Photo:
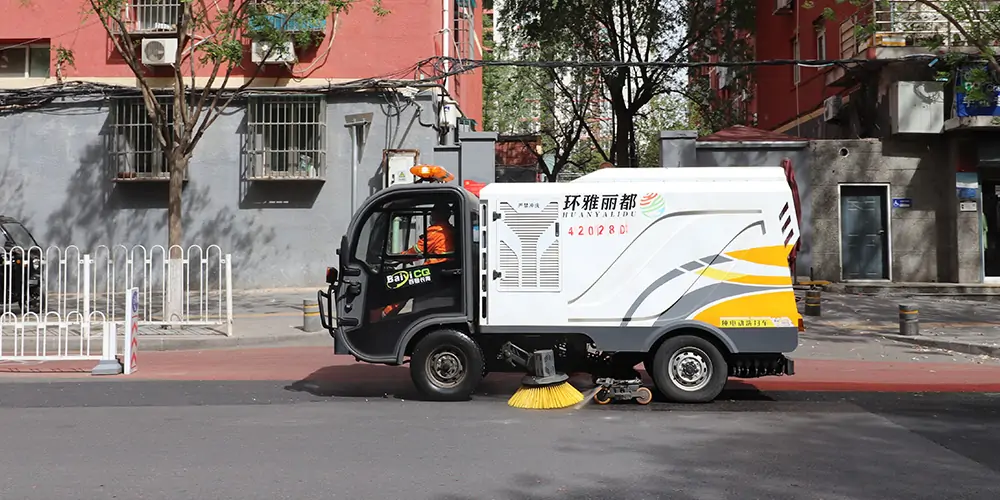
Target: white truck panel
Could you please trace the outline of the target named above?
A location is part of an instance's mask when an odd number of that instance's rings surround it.
[[[603,169],[569,183],[496,183],[485,186],[479,196],[488,204],[482,220],[487,234],[488,266],[480,271],[488,284],[488,309],[483,324],[497,326],[652,326],[669,319],[690,319],[705,306],[734,297],[731,289],[707,286],[739,281],[748,275],[766,281],[790,280],[789,268],[718,256],[727,251],[793,246],[799,237],[790,189],[780,166],[677,169]],[[699,309],[685,305],[670,309],[684,297],[704,288]],[[502,274],[497,280],[492,276],[495,270]]]

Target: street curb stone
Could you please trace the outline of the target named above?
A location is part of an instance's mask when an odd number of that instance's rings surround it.
[[[1000,346],[992,346],[980,344],[931,338],[923,336],[910,336],[894,334],[876,333],[873,334],[886,339],[912,344],[937,348],[973,355],[983,355],[1000,358]]]
[[[310,346],[332,346],[332,337],[326,332],[319,333],[301,333],[245,337],[186,337],[164,336],[139,336],[140,350],[153,351],[173,351],[188,350],[221,349],[244,347],[287,347]]]

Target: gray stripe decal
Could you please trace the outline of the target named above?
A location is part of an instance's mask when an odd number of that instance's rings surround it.
[[[637,298],[630,307],[623,318],[620,326],[627,326],[627,322],[631,321],[631,316],[638,308],[641,304],[654,290],[684,273],[676,269],[674,269],[659,278],[646,288]]]
[[[640,237],[654,225],[668,218],[695,215],[723,215],[746,214],[761,214],[763,210],[697,210],[691,211],[676,212],[662,216],[654,221],[648,226],[634,239],[629,244],[591,285],[578,296],[568,301],[568,304],[572,304],[581,298],[586,294],[606,275],[608,271]],[[762,220],[748,227],[752,227],[759,224],[764,232],[764,224]]]
[[[731,298],[749,293],[762,291],[767,289],[766,287],[749,285],[726,283],[718,283],[689,293],[676,302],[673,306],[662,312],[654,323],[655,327],[663,324],[684,319],[709,304],[718,300]],[[644,319],[651,319],[656,316],[652,316]]]
[[[688,316],[712,302],[726,298],[731,298],[750,293],[768,290],[776,292],[786,290],[760,285],[761,286],[726,283],[716,283],[701,289],[689,292],[682,297],[664,311],[650,316],[623,318],[622,322],[656,319],[653,326],[660,327],[668,323],[686,320]],[[570,320],[570,322],[608,322],[609,318],[579,318]]]
[[[622,326],[625,326],[626,323],[635,319],[651,319],[661,316],[663,313],[657,315],[640,318],[632,318],[629,316],[637,310],[642,300],[644,300],[646,296],[641,296],[630,306],[629,313],[622,320]],[[731,239],[724,248],[727,247],[741,235],[748,230],[759,225],[763,231],[764,226],[763,221],[760,220],[747,226]],[[683,302],[683,299],[701,277],[700,274],[685,291],[677,302],[678,303]]]
[[[688,263],[681,266],[681,268],[687,271],[693,271],[700,268],[705,267],[705,266],[706,265],[699,262],[693,261]]]
[[[709,265],[716,263],[720,264],[732,261],[732,259],[720,254],[716,255],[702,258],[701,261]]]

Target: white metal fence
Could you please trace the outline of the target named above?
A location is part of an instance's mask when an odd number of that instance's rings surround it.
[[[0,249],[0,359],[100,359],[104,336],[114,334],[113,324],[123,324],[125,317],[125,292],[133,287],[139,288],[138,321],[143,334],[171,331],[198,331],[232,336],[231,255],[222,253],[220,246],[154,247],[116,245],[111,247],[100,246],[87,253],[74,246],[41,248],[37,247]],[[176,258],[170,259],[170,250],[175,250]]]

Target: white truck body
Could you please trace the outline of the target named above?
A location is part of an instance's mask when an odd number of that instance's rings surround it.
[[[719,333],[733,351],[756,352],[793,351],[801,318],[797,311],[787,259],[799,236],[791,189],[781,167],[716,167],[708,168],[602,169],[567,183],[492,183],[481,189],[481,244],[485,265],[480,267],[481,279],[487,286],[481,297],[488,306],[480,319],[483,327],[552,327],[598,331],[609,327],[663,331],[676,325],[696,323]]]

